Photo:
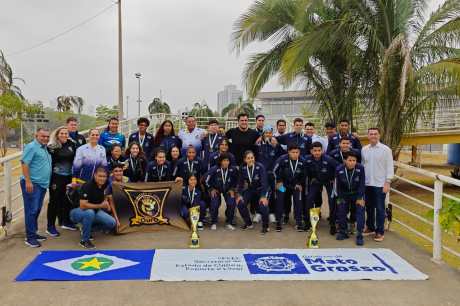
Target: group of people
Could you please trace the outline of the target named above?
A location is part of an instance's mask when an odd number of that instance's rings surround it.
[[[311,227],[309,209],[322,206],[323,199],[328,199],[330,234],[335,235],[337,240],[344,240],[356,232],[356,245],[363,245],[365,235],[374,235],[374,241],[384,240],[385,195],[389,190],[394,169],[391,149],[379,141],[379,128],[369,128],[368,133],[369,144],[362,148],[359,139],[351,132],[349,120],[341,120],[337,126],[333,123],[325,124],[325,137],[317,136],[314,124],[297,118],[293,121],[292,132],[287,132],[287,121],[278,119],[275,129],[265,123],[265,116],[257,115],[255,129],[249,128],[249,118],[246,113],[237,116],[238,126],[223,132],[217,119],[210,120],[206,130],[197,127],[196,118],[189,116],[185,119],[186,127],[176,135],[172,120],[164,120],[154,135],[148,132],[150,121],[145,117],[137,121],[138,129],[126,139],[118,130],[119,119],[111,118],[106,129],[101,133],[96,128],[89,131],[88,143],[78,131],[78,121],[75,117],[68,118],[66,124],[51,133],[43,127],[37,131],[35,140],[26,145],[21,159],[23,174],[20,182],[24,201],[26,244],[38,248],[46,238],[38,233],[37,221],[47,189],[49,193],[46,233],[53,238],[60,235],[55,222],[64,230],[81,230],[80,245],[85,248],[94,248],[92,233],[97,229],[107,232],[116,232],[119,223],[112,197],[112,184],[126,182],[153,182],[174,181],[182,186],[182,204],[181,215],[187,220],[190,207],[200,206],[199,231],[209,226],[210,230],[217,230],[220,205],[225,203],[225,227],[229,230],[236,230],[235,212],[239,212],[242,220],[241,229],[246,230],[254,228],[254,223],[261,223],[261,234],[267,234],[271,222],[278,233],[290,222],[291,210],[296,231],[309,231]]]

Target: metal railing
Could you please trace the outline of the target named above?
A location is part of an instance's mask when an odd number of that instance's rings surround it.
[[[389,197],[389,203],[394,208],[393,221],[405,229],[426,241],[432,242],[432,259],[436,262],[441,262],[443,258],[443,250],[451,255],[460,259],[460,252],[453,248],[460,248],[460,246],[451,247],[443,243],[443,232],[440,222],[440,212],[443,206],[443,200],[446,199],[456,201],[460,206],[460,198],[450,195],[443,190],[446,184],[460,187],[460,180],[408,165],[401,162],[395,162],[395,164],[402,175],[395,175],[396,179],[415,188],[416,192],[410,193],[398,190],[398,182],[392,184],[391,193]],[[404,173],[414,174],[423,178],[433,180],[433,188],[404,177]],[[457,239],[449,232],[445,232],[453,240]],[[426,200],[426,193],[430,199],[432,195],[432,200]],[[433,219],[429,218],[430,212],[432,211]],[[395,198],[403,200],[399,202],[394,200]],[[431,232],[431,236],[427,233]]]

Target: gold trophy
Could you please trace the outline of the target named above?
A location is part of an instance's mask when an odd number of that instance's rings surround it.
[[[311,208],[310,211],[310,219],[312,230],[310,237],[307,244],[308,248],[319,248],[319,242],[318,237],[316,233],[316,228],[318,223],[320,219],[320,212],[321,208],[317,207],[319,208]]]
[[[195,206],[189,209],[191,228],[191,232],[190,243],[189,247],[192,248],[198,248],[200,247],[199,240],[199,236],[197,230],[197,224],[199,221],[200,212],[200,208],[199,206]]]

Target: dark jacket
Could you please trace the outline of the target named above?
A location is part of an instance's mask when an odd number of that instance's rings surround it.
[[[208,172],[205,182],[207,187],[209,191],[218,190],[221,194],[232,190],[236,191],[237,186],[238,182],[238,171],[235,167],[231,166],[227,169],[227,178],[224,184],[222,169],[217,166],[213,166]]]
[[[260,194],[261,198],[263,196],[268,197],[268,180],[267,173],[262,163],[256,162],[254,166],[250,169],[247,168],[249,167],[245,164],[240,167],[239,174],[239,180],[237,189],[240,194],[247,190],[251,190],[255,191]],[[252,178],[249,176],[252,175]]]
[[[358,163],[353,170],[347,170],[345,165],[340,165],[336,170],[336,189],[338,197],[344,197],[351,196],[355,197],[359,200],[364,198],[365,188],[365,170],[363,166]]]
[[[338,165],[337,161],[331,157],[323,153],[319,160],[314,159],[312,155],[307,156],[305,160],[305,166],[308,182],[308,184],[327,184],[333,181],[335,177],[335,171]]]
[[[288,154],[285,154],[278,159],[276,163],[274,168],[274,172],[276,183],[282,183],[285,187],[290,189],[294,189],[296,185],[304,185],[305,181],[305,162],[301,159],[294,161],[290,160]]]
[[[153,161],[148,163],[145,179],[146,182],[152,182],[169,181],[173,180],[173,170],[171,165],[169,161],[166,161],[162,166],[158,166],[156,162],[157,161]]]

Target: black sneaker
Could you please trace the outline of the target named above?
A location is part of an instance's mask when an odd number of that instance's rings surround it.
[[[281,232],[282,231],[282,227],[280,222],[277,222],[276,226],[276,230],[277,232]]]
[[[87,241],[80,241],[79,245],[84,248],[87,249],[94,249],[96,248],[94,244],[89,240]]]
[[[39,235],[40,234],[35,234],[34,239],[35,239],[40,242],[46,241],[47,239],[47,237]]]
[[[254,227],[254,225],[252,224],[249,225],[245,224],[242,226],[241,225],[241,229],[244,230],[249,229],[253,229]]]
[[[340,240],[338,241],[344,240],[349,238],[348,234],[341,232],[339,232],[336,237],[336,240]]]
[[[26,238],[25,240],[25,244],[30,247],[32,248],[36,248],[41,247],[40,241],[39,243],[36,239],[32,238]]]
[[[337,233],[337,229],[335,225],[330,225],[330,232],[329,230],[330,235],[335,235]]]
[[[297,232],[303,232],[304,230],[304,226],[302,225],[296,225],[295,228]]]
[[[261,233],[263,235],[265,235],[269,230],[269,228],[264,226],[263,228],[262,226]]]

